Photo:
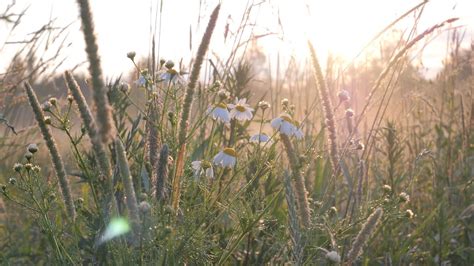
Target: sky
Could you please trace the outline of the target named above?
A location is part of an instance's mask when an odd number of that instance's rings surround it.
[[[292,0],[265,0],[262,4],[255,6],[250,15],[252,21],[256,21],[255,32],[261,34],[272,32],[277,34],[259,40],[258,44],[267,55],[268,60],[274,61],[277,53],[287,60],[290,56],[303,59],[308,56],[306,41],[311,39],[322,61],[330,53],[349,61],[356,56],[372,37],[399,16],[420,2],[411,0]],[[103,70],[107,77],[117,76],[130,70],[133,66],[126,56],[128,51],[135,51],[138,57],[146,57],[150,49],[150,25],[160,25],[160,21],[155,21],[155,13],[162,3],[160,46],[160,57],[178,62],[183,58],[187,63],[196,50],[210,14],[218,0],[91,0]],[[71,24],[67,39],[70,45],[65,52],[66,61],[61,70],[70,68],[86,60],[76,1],[72,0],[16,0],[16,12],[29,6],[25,17],[14,33],[7,38],[9,32],[7,27],[0,22],[0,40],[15,41],[24,39],[25,35],[37,29],[51,18],[56,18],[55,24],[59,26]],[[474,35],[474,0],[432,0],[426,4],[418,28],[419,32],[453,16],[461,18],[452,26],[459,26],[467,32],[462,47],[468,47]],[[231,34],[237,30],[246,4],[253,0],[222,0],[222,8],[210,48],[211,52],[224,58],[230,52],[231,42],[224,39],[225,26],[228,22]],[[438,38],[431,38],[421,56],[427,75],[434,75],[441,66],[446,53],[446,35],[439,34]],[[18,47],[13,45],[2,46],[0,41],[0,74]],[[413,24],[414,18],[412,14],[397,25],[398,30],[405,30]],[[10,0],[0,0],[0,12],[5,9]],[[190,51],[190,34],[192,46]],[[252,1],[258,3],[263,1]]]

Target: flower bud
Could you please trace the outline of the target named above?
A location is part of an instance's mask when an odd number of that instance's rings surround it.
[[[17,181],[16,178],[12,177],[10,179],[9,177],[9,182],[11,185],[15,185]]]
[[[23,166],[21,163],[15,163],[13,167],[14,171],[19,172],[22,170]]]
[[[35,153],[38,151],[38,148],[36,144],[32,143],[33,144],[29,144],[27,148],[27,149],[29,152],[34,154]]]
[[[340,102],[349,101],[350,99],[350,93],[346,90],[342,90],[338,92],[338,97],[340,101]]]
[[[265,110],[271,107],[270,103],[269,103],[266,101],[261,101],[258,103],[258,107],[262,109],[263,110]]]
[[[405,192],[401,192],[399,195],[399,199],[401,203],[402,202],[405,203],[410,201],[410,199],[409,195]]]
[[[24,156],[29,162],[33,157],[33,153],[32,153],[28,151],[27,151]]]
[[[128,58],[133,61],[136,55],[136,52],[132,51],[130,52],[128,52],[127,55]]]
[[[285,98],[281,100],[281,104],[286,107],[288,106],[289,102],[290,101],[286,98]]]
[[[52,121],[51,122],[51,117],[49,116],[45,116],[44,119],[45,124],[50,125]]]
[[[172,69],[175,65],[175,64],[172,60],[168,60],[165,64],[165,67],[169,69]]]
[[[345,113],[346,117],[350,118],[354,116],[354,112],[351,108],[347,108],[349,109],[346,109]]]
[[[54,106],[56,106],[57,102],[57,98],[53,97],[52,96],[49,100],[49,103]]]
[[[44,102],[41,106],[42,110],[45,112],[50,111],[50,110],[52,106],[50,102],[48,101],[46,102]]]
[[[26,163],[24,166],[27,171],[31,170],[33,167],[34,166],[30,163]]]

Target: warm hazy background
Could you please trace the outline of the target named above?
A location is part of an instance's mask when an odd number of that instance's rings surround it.
[[[256,23],[254,35],[273,33],[259,40],[258,44],[267,56],[267,62],[275,61],[278,52],[283,62],[291,56],[295,56],[299,61],[307,56],[306,38],[311,39],[316,46],[324,63],[329,52],[349,62],[358,54],[368,41],[387,25],[406,11],[420,2],[404,0],[316,1],[305,0],[295,1],[274,0],[264,2],[252,9],[249,15],[251,21]],[[192,32],[192,48],[195,49],[204,28],[207,16],[218,1],[178,0],[171,1],[161,0],[119,1],[91,1],[103,64],[104,71],[108,77],[120,75],[129,71],[126,67],[130,63],[124,55],[129,51],[135,50],[139,56],[144,57],[149,54],[150,46],[151,27],[159,29],[156,34],[161,36],[159,56],[178,61],[183,58],[186,63],[193,53],[190,49],[190,32]],[[66,60],[60,69],[69,68],[85,60],[84,46],[80,30],[76,2],[72,0],[18,0],[15,8],[18,12],[24,8],[28,7],[26,15],[16,30],[11,35],[5,24],[0,24],[0,41],[16,42],[24,40],[26,34],[37,30],[53,17],[55,26],[61,27],[70,24],[66,43],[70,45],[62,55]],[[425,6],[418,28],[420,31],[450,17],[461,18],[454,26],[461,26],[466,35],[462,47],[468,47],[474,32],[474,0],[433,0]],[[225,26],[229,26],[229,36],[237,30],[246,5],[260,1],[222,1],[222,11],[211,49],[224,58],[230,53],[229,43],[224,42]],[[426,40],[430,42],[416,60],[418,65],[422,64],[419,70],[431,77],[440,69],[446,54],[446,34],[440,33]],[[0,69],[1,74],[20,44],[7,44],[1,48]],[[413,25],[414,15],[402,20],[396,28],[403,31],[409,25]],[[11,1],[1,0],[0,10],[4,9]],[[154,19],[160,17],[160,4],[162,15],[161,22]]]

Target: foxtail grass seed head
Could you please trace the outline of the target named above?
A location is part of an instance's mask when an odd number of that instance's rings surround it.
[[[114,139],[115,133],[115,128],[112,116],[112,109],[109,104],[106,92],[106,88],[103,80],[102,73],[101,62],[98,51],[98,47],[94,30],[94,26],[89,0],[77,0],[79,7],[82,24],[82,29],[84,36],[89,63],[89,71],[92,79],[93,97],[96,109],[96,121],[98,129],[98,135],[103,143],[109,144]]]
[[[169,149],[167,144],[163,144],[162,148],[161,148],[157,169],[157,174],[155,190],[155,195],[157,199],[158,200],[163,201],[167,198],[168,192],[168,175],[169,153]]]
[[[291,173],[295,183],[295,192],[297,200],[299,213],[299,218],[302,224],[305,228],[309,227],[311,222],[311,217],[309,203],[305,183],[300,171],[300,164],[296,153],[289,138],[286,134],[280,133],[280,137],[282,141],[285,148],[290,165],[291,169]]]
[[[333,110],[326,82],[323,76],[321,68],[315,52],[314,48],[310,42],[308,42],[309,49],[310,49],[313,68],[314,77],[316,81],[318,88],[319,93],[323,107],[323,111],[326,119],[326,124],[328,133],[328,137],[330,141],[330,154],[334,175],[337,175],[339,171],[339,157],[337,141],[337,135]],[[342,93],[346,99],[349,94]],[[333,184],[335,183],[333,180]]]
[[[367,219],[355,239],[349,252],[347,256],[347,260],[350,264],[355,261],[362,251],[363,247],[367,242],[370,237],[375,230],[383,214],[383,208],[377,208]]]
[[[207,52],[214,29],[216,25],[220,9],[220,5],[219,3],[212,13],[207,27],[198,49],[195,61],[192,68],[190,77],[184,100],[183,105],[180,124],[179,129],[179,146],[185,145],[186,138],[187,134],[187,127],[189,123],[188,121],[190,113],[194,91],[199,75],[202,64],[204,60],[204,57]]]
[[[75,220],[76,214],[74,205],[69,184],[63,162],[58,150],[56,143],[46,123],[44,115],[35,93],[29,83],[25,82],[24,84],[29,103],[32,108],[37,123],[50,154],[51,159],[57,176],[65,204],[68,214],[71,220]],[[31,164],[30,170],[33,166]]]
[[[140,217],[139,219],[139,211],[136,197],[132,179],[127,158],[124,146],[123,147],[122,141],[118,138],[116,138],[115,141],[116,157],[118,168],[120,172],[120,176],[122,179],[123,184],[126,198],[126,202],[129,214],[129,218],[131,221],[133,230],[136,230],[135,233],[138,233]]]
[[[72,74],[66,70],[65,75],[66,84],[78,107],[81,118],[84,126],[81,130],[82,132],[87,131],[92,145],[92,149],[96,158],[99,170],[104,180],[104,190],[105,197],[103,200],[103,210],[106,217],[110,216],[109,209],[110,211],[110,206],[116,206],[115,199],[113,196],[112,173],[110,162],[104,145],[99,136],[98,129],[89,107],[80,88]]]

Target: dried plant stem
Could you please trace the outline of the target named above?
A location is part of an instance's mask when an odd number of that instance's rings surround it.
[[[68,214],[71,220],[75,221],[76,214],[69,184],[63,162],[60,155],[58,150],[54,139],[48,126],[46,125],[44,115],[39,102],[35,93],[29,83],[25,82],[24,84],[28,99],[31,107],[32,107],[35,118],[48,148],[51,158],[59,183],[67,211]]]
[[[306,228],[310,226],[310,210],[304,181],[299,168],[299,162],[290,140],[288,136],[284,134],[280,134],[281,139],[284,145],[290,164],[295,184],[296,196],[297,197],[300,220],[303,226]]]
[[[103,81],[100,57],[98,54],[98,48],[96,38],[94,31],[94,25],[90,8],[89,1],[87,0],[77,0],[79,6],[82,23],[82,28],[84,36],[89,63],[89,71],[92,79],[93,97],[97,111],[96,118],[99,136],[104,143],[110,143],[113,139],[115,135],[115,129],[111,112],[112,108],[109,104],[106,92],[106,88]]]
[[[167,144],[164,144],[161,150],[157,168],[156,186],[155,195],[157,200],[162,202],[167,199],[168,193],[167,189],[168,169],[168,165],[169,149]]]
[[[79,112],[84,125],[91,141],[93,151],[96,157],[100,172],[102,176],[101,180],[103,181],[105,198],[103,199],[104,203],[104,210],[106,217],[110,217],[109,213],[110,206],[117,206],[115,199],[113,196],[112,173],[110,162],[104,145],[100,138],[98,136],[98,130],[89,107],[84,97],[80,88],[72,74],[68,70],[65,73],[66,84],[78,106]]]
[[[176,211],[179,207],[180,189],[180,178],[183,174],[184,162],[186,151],[186,141],[189,119],[194,91],[200,72],[201,67],[211,39],[217,20],[220,8],[220,3],[212,13],[207,27],[199,47],[192,70],[184,99],[179,128],[178,142],[179,146],[179,150],[176,165],[175,173],[173,181],[172,206]]]
[[[359,255],[370,236],[375,230],[383,214],[383,208],[377,208],[367,219],[355,239],[349,252],[347,256],[347,260],[350,265]]]
[[[335,120],[332,105],[330,99],[329,92],[326,85],[326,82],[323,76],[321,68],[314,49],[311,43],[309,41],[308,43],[311,54],[312,63],[314,72],[315,79],[317,83],[319,93],[322,103],[325,117],[325,121],[328,131],[330,143],[330,153],[331,161],[333,169],[333,175],[337,176],[340,169],[339,164],[339,158],[337,140],[337,136],[335,124]]]
[[[147,159],[151,166],[150,172],[150,176],[153,177],[153,180],[156,180],[158,163],[159,146],[158,129],[157,127],[159,119],[158,104],[154,95],[152,95],[148,105],[148,111],[146,123],[147,139]]]
[[[116,156],[117,164],[123,184],[125,192],[127,208],[128,208],[129,218],[131,221],[132,227],[135,233],[140,233],[140,222],[138,206],[135,194],[135,192],[129,167],[124,147],[121,140],[116,137],[115,142]]]

